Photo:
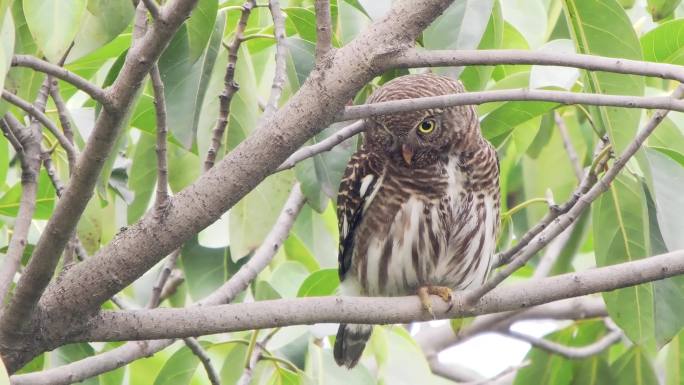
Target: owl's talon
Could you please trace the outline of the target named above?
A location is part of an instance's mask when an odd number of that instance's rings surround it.
[[[436,318],[432,308],[432,303],[430,295],[435,295],[439,296],[442,300],[448,304],[448,312],[453,306],[454,301],[453,300],[452,290],[450,288],[441,286],[424,286],[417,289],[417,293],[420,299],[424,309],[434,318]]]

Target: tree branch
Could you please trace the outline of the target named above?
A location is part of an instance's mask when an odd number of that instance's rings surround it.
[[[321,153],[329,151],[336,146],[346,140],[361,132],[365,129],[364,120],[359,120],[338,130],[335,134],[315,144],[301,148],[290,156],[277,168],[275,172],[283,171],[294,167],[297,163]]]
[[[76,151],[73,145],[57,127],[39,108],[15,95],[6,90],[2,90],[2,98],[23,110],[33,118],[38,121],[52,133],[60,144],[65,150],[70,168],[74,166],[77,156]]]
[[[576,151],[572,143],[567,127],[563,118],[560,113],[554,110],[554,119],[559,131],[560,132],[564,148],[567,154],[576,177],[578,181],[581,181],[584,173],[581,165]]]
[[[212,306],[231,302],[270,262],[287,236],[293,224],[305,201],[300,189],[299,184],[295,184],[273,228],[264,241],[249,260],[232,277],[217,290],[195,305],[200,306]],[[138,342],[130,342],[124,345],[101,354],[59,367],[38,373],[34,373],[12,377],[12,381],[18,384],[32,384],[36,382],[55,385],[60,384],[69,384],[75,381],[81,381],[94,376],[117,368],[142,357],[150,355],[169,346],[173,343],[173,339]],[[159,282],[164,274],[163,270]]]
[[[157,129],[156,144],[157,166],[157,193],[155,205],[155,210],[158,220],[162,220],[166,208],[168,204],[169,193],[168,192],[168,171],[166,155],[166,145],[168,128],[167,127],[167,122],[166,103],[164,93],[164,87],[159,70],[158,65],[155,63],[150,71],[150,77],[152,82],[154,95],[154,102],[156,114],[156,123]],[[153,2],[155,0],[148,0]]]
[[[199,359],[203,366],[212,385],[221,385],[220,377],[213,365],[210,358],[204,349],[195,338],[186,338],[182,341],[184,341],[186,345]]]
[[[329,0],[315,0],[316,29],[317,35],[315,53],[316,62],[320,63],[326,55],[328,55],[332,49],[332,27],[330,5]]]
[[[71,121],[69,115],[68,109],[60,93],[59,88],[59,82],[54,78],[50,90],[50,95],[55,105],[58,112],[59,119],[64,135],[69,142],[74,146],[74,137],[73,130],[71,126]]]
[[[9,292],[15,276],[21,264],[21,259],[27,244],[27,239],[36,205],[38,175],[40,168],[40,146],[41,136],[38,130],[24,127],[8,112],[1,124],[8,137],[13,137],[18,142],[15,146],[20,161],[21,169],[21,186],[22,190],[17,214],[14,225],[13,232],[8,245],[8,249],[0,269],[0,299],[3,303]]]
[[[89,321],[88,326],[81,334],[74,337],[74,341],[112,341],[191,336],[305,324],[335,322],[369,324],[402,323],[433,320],[432,316],[425,312],[416,296],[387,298],[379,297],[329,297],[286,299],[180,309],[164,308],[150,310],[116,311],[103,312]],[[684,249],[640,260],[537,280],[530,280],[498,288],[485,295],[472,308],[466,305],[467,293],[455,294],[455,305],[449,310],[449,305],[435,298],[433,305],[436,319],[455,318],[521,309],[552,301],[622,288],[684,274]]]
[[[269,0],[269,6],[270,12],[272,16],[274,29],[274,34],[276,42],[275,47],[276,51],[274,77],[268,101],[265,106],[261,119],[267,120],[270,119],[277,109],[282,91],[286,78],[286,53],[287,51],[285,39],[285,20],[279,4],[279,0]]]
[[[107,108],[111,105],[106,91],[98,86],[58,65],[53,64],[30,55],[13,55],[11,66],[26,67],[50,75],[69,83],[75,87],[89,95],[93,99],[100,103]]]
[[[484,285],[472,291],[467,298],[468,303],[473,303],[484,294],[491,290],[527,262],[538,251],[576,220],[583,211],[601,194],[608,189],[610,184],[630,159],[639,149],[643,143],[669,112],[668,110],[658,110],[653,115],[644,128],[639,131],[635,138],[620,155],[600,180],[589,189],[586,194],[581,196],[568,212],[558,217],[553,224],[549,226],[541,232],[528,244],[515,255],[513,261],[487,281]],[[684,85],[679,85],[672,94],[672,99],[680,99],[684,94]]]
[[[232,98],[239,89],[239,85],[234,80],[236,64],[238,59],[238,53],[240,46],[243,41],[244,33],[251,11],[255,5],[255,0],[248,0],[243,4],[241,15],[236,28],[232,42],[228,47],[228,61],[224,78],[224,89],[219,98],[219,116],[212,132],[212,140],[205,159],[204,168],[205,172],[213,167],[215,163],[217,154],[220,148],[225,130],[227,126],[230,113],[230,106]]]
[[[503,101],[542,101],[553,102],[567,105],[574,104],[599,105],[632,108],[646,108],[651,109],[656,108],[684,112],[684,101],[671,97],[634,96],[577,93],[561,91],[519,89],[484,91],[398,100],[346,107],[344,111],[335,118],[339,120],[351,120],[410,111],[465,105],[479,105],[485,103]]]
[[[159,7],[156,2],[155,0],[142,0],[142,1],[149,12],[153,19],[158,19],[160,16],[160,12]]]
[[[569,359],[580,359],[592,356],[600,353],[614,344],[620,341],[622,334],[619,330],[611,331],[600,339],[590,345],[579,347],[566,346],[543,338],[539,338],[514,331],[515,330],[508,330],[503,334],[528,343],[535,347],[546,351],[550,353],[559,355]]]
[[[612,58],[583,54],[562,53],[562,55],[554,52],[519,50],[439,50],[409,49],[394,55],[386,57],[381,64],[384,69],[399,68],[432,67],[449,66],[517,64],[524,65],[542,65],[572,67],[588,70],[621,73],[656,77],[684,82],[684,69],[679,65],[631,60],[620,58]]]
[[[19,282],[14,295],[0,321],[0,335],[3,342],[10,346],[18,346],[20,332],[31,324],[29,320],[43,292],[51,279],[60,255],[72,234],[78,221],[93,193],[93,188],[106,159],[111,151],[136,94],[144,78],[171,38],[190,13],[197,0],[175,0],[170,2],[162,9],[160,19],[165,22],[154,24],[140,41],[129,50],[127,58],[116,80],[107,91],[106,101],[112,102],[104,107],[98,118],[65,192],[63,196],[58,202],[34,251],[32,257]],[[63,322],[69,324],[83,316],[63,312]],[[3,351],[3,358],[8,362],[12,363],[12,358],[7,358],[10,350]],[[87,310],[80,304],[80,312]],[[60,68],[60,74],[65,75],[64,71]],[[64,331],[55,330],[59,335]]]

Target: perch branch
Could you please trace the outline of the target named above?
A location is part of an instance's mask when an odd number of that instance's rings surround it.
[[[434,318],[421,307],[419,298],[413,297],[327,297],[272,300],[249,303],[196,307],[182,309],[164,308],[150,310],[112,311],[103,312],[89,321],[87,328],[81,334],[74,337],[74,341],[112,341],[180,337],[306,324],[336,322],[370,324],[405,323],[415,321],[428,321]],[[436,319],[455,318],[506,311],[517,310],[562,299],[613,290],[679,275],[684,273],[684,249],[640,260],[541,279],[524,281],[493,290],[484,296],[474,305],[467,306],[467,293],[455,294],[455,304],[449,311],[449,305],[435,298],[433,305]]]

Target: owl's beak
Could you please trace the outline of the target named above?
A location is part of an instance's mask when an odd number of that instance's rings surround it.
[[[408,166],[410,166],[411,165],[414,152],[413,148],[407,144],[403,144],[402,147],[402,156]]]

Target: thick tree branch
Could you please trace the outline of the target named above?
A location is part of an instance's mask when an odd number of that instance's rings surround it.
[[[278,172],[292,168],[298,163],[304,160],[324,152],[329,151],[336,146],[346,140],[361,132],[365,129],[364,120],[359,120],[351,124],[342,128],[329,137],[315,144],[301,148],[286,159],[275,171]]]
[[[375,297],[330,297],[287,299],[181,309],[162,308],[150,310],[118,311],[103,312],[89,321],[88,326],[80,335],[74,337],[74,341],[112,341],[191,336],[305,324],[336,322],[370,324],[405,323],[415,321],[427,321],[434,318],[424,310],[416,296],[391,298]],[[467,293],[455,294],[455,305],[448,311],[449,305],[435,298],[433,305],[436,319],[455,318],[506,311],[517,310],[557,300],[617,289],[684,274],[684,249],[640,260],[537,280],[530,280],[498,288],[485,295],[471,307],[466,305]]]
[[[316,30],[316,43],[315,52],[316,62],[320,63],[323,59],[332,49],[332,26],[330,4],[329,0],[315,0]]]
[[[110,105],[105,105],[97,120],[83,152],[80,157],[69,184],[63,196],[59,201],[33,253],[32,257],[17,286],[15,293],[0,321],[0,339],[10,346],[15,346],[22,329],[30,324],[29,320],[43,292],[51,279],[61,253],[71,236],[78,221],[93,193],[93,187],[121,129],[125,117],[144,78],[183,21],[188,17],[197,0],[175,0],[168,3],[161,11],[159,22],[154,23],[142,39],[129,50],[127,58],[116,80],[106,94]],[[3,358],[11,363],[13,359],[7,357],[8,349],[3,354]],[[72,320],[64,320],[69,324]],[[63,313],[67,318],[72,317]],[[117,279],[114,273],[112,278]],[[60,69],[61,74],[66,73]]]
[[[468,302],[473,303],[484,294],[491,290],[530,260],[538,251],[575,221],[590,204],[601,194],[608,189],[610,184],[617,176],[632,156],[637,152],[648,137],[669,112],[668,110],[658,110],[653,115],[644,128],[639,131],[635,138],[619,156],[614,163],[597,183],[592,186],[585,194],[581,196],[568,212],[558,217],[553,224],[549,226],[541,232],[528,244],[515,255],[510,263],[492,277],[482,286],[472,291],[467,298]],[[679,85],[672,94],[672,99],[681,99],[684,95],[684,85]]]
[[[617,58],[610,58],[591,55],[566,53],[560,54],[552,52],[521,50],[439,50],[408,49],[396,55],[386,57],[382,64],[384,68],[405,68],[450,66],[515,64],[526,65],[543,65],[573,67],[587,70],[612,72],[656,77],[684,82],[684,67],[672,64],[648,62]]]
[[[70,84],[87,94],[107,108],[110,104],[109,99],[105,90],[91,83],[87,80],[77,75],[58,65],[53,64],[30,55],[13,55],[11,66],[26,67],[53,76]]]
[[[479,105],[484,103],[504,101],[541,101],[554,102],[567,105],[574,104],[599,105],[632,108],[646,108],[651,109],[656,108],[684,112],[684,102],[673,97],[629,96],[579,93],[560,91],[521,89],[511,89],[508,90],[483,91],[391,101],[353,106],[345,108],[344,112],[337,116],[337,120],[350,120],[409,111],[464,105]]]
[[[153,19],[158,19],[160,16],[160,12],[159,7],[156,2],[155,0],[142,0],[142,1]]]
[[[245,265],[217,290],[195,305],[200,306],[212,306],[231,302],[270,262],[289,233],[292,226],[305,201],[300,189],[299,184],[295,184],[273,228],[264,241]],[[173,339],[139,342],[132,342],[104,353],[56,368],[38,373],[34,373],[11,377],[14,384],[32,384],[37,382],[43,384],[68,384],[75,381],[80,381],[117,368],[142,357],[148,356],[173,344]],[[163,270],[158,281],[163,279]],[[157,301],[151,300],[151,304]],[[171,262],[167,260],[167,265]]]

